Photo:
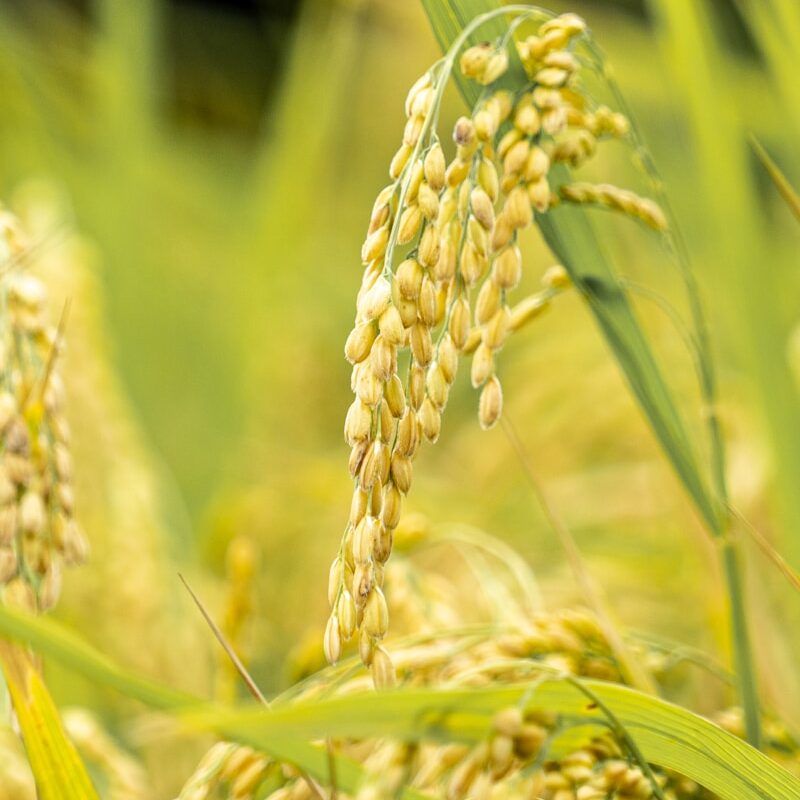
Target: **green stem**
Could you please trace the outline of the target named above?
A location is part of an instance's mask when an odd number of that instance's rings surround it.
[[[691,268],[687,247],[680,234],[660,177],[652,157],[642,141],[630,109],[617,83],[607,74],[603,53],[593,40],[589,39],[587,45],[599,74],[604,75],[619,107],[632,122],[630,139],[656,191],[656,196],[671,221],[670,230],[665,237],[667,248],[678,268],[684,284],[694,330],[692,340],[701,392],[704,404],[710,445],[712,479],[717,505],[715,519],[708,516],[698,507],[711,534],[722,542],[722,554],[729,606],[730,624],[739,701],[743,710],[747,741],[758,749],[761,743],[761,723],[758,689],[744,599],[744,591],[738,547],[730,537],[731,513],[727,490],[725,444],[717,411],[717,382],[708,326],[697,281]]]
[[[723,540],[722,555],[729,602],[729,609],[737,687],[743,711],[746,737],[748,742],[757,749],[761,749],[761,720],[755,668],[746,614],[739,550],[736,542],[727,537]]]

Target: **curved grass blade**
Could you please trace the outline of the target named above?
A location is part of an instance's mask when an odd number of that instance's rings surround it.
[[[37,787],[37,796],[43,800],[100,800],[98,795],[74,746],[65,733],[56,707],[40,675],[27,652],[18,646],[0,642],[0,659],[11,699],[21,731],[28,759]]]
[[[495,713],[519,702],[606,730],[606,716],[576,687],[561,679],[539,678],[535,684],[462,690],[404,690],[377,694],[372,692],[323,700],[297,701],[266,711],[262,708],[239,710],[215,706],[123,670],[55,621],[37,618],[0,606],[0,635],[21,640],[95,681],[234,741],[244,743],[299,766],[323,784],[329,779],[329,757],[325,748],[308,744],[309,739],[342,736],[394,736],[405,739],[440,738],[477,742],[489,733]],[[583,685],[614,714],[649,764],[678,771],[712,791],[723,800],[800,800],[800,780],[748,744],[689,711],[627,687],[596,681],[583,681]],[[336,756],[336,777],[339,790],[353,793],[364,779],[363,771],[353,760]],[[423,800],[424,795],[406,788],[401,795],[406,800]]]
[[[126,670],[96,650],[67,628],[51,619],[37,617],[0,605],[0,637],[23,642],[96,683],[116,690],[153,708],[181,717],[189,717],[203,723],[204,728],[226,739],[255,747],[281,761],[295,765],[322,784],[328,784],[330,776],[330,755],[326,748],[313,745],[301,738],[292,739],[278,735],[260,735],[228,725],[233,712]],[[335,774],[338,790],[355,795],[366,779],[366,774],[356,761],[340,755],[334,755]],[[398,794],[398,800],[430,800],[426,795],[406,787]],[[43,800],[96,800],[96,795],[43,795]]]
[[[671,463],[708,527],[718,535],[724,530],[723,512],[710,490],[671,392],[636,316],[625,289],[603,252],[585,209],[568,204],[562,204],[543,215],[537,214],[536,221],[548,245],[569,272],[574,283],[583,296],[625,376],[629,386]],[[501,6],[496,0],[421,0],[442,49],[447,50],[460,32],[476,17]],[[511,47],[509,69],[498,84],[518,87],[528,81]],[[504,35],[508,26],[500,17],[481,27],[474,37],[475,41]],[[459,89],[470,107],[477,103],[481,87],[455,74]],[[566,166],[555,165],[550,174],[555,189],[570,178]]]
[[[276,737],[286,740],[328,736],[392,736],[403,739],[435,739],[451,741],[477,742],[489,735],[494,713],[525,700],[529,707],[595,723],[596,732],[607,729],[605,715],[577,689],[560,679],[545,679],[531,690],[530,686],[502,687],[461,690],[405,690],[381,694],[367,693],[319,701],[294,703],[267,715],[260,711],[222,712],[225,727],[252,741],[266,742]],[[596,681],[584,681],[585,686],[613,712],[649,763],[685,774],[725,800],[752,800],[756,798],[800,798],[800,781],[762,753],[708,721],[684,709],[627,687]],[[210,726],[214,717],[194,719]]]
[[[795,217],[800,221],[800,195],[793,187],[776,163],[755,136],[750,136],[750,143],[757,156],[769,175],[776,188]]]
[[[584,208],[562,203],[544,215],[537,214],[537,223],[548,245],[568,270],[573,281],[584,297],[652,429],[710,532],[723,541],[722,553],[726,579],[740,701],[744,709],[749,741],[757,747],[760,743],[760,709],[749,633],[743,602],[739,558],[735,545],[729,537],[729,514],[727,506],[722,443],[715,415],[708,418],[713,455],[711,471],[700,467],[683,421],[645,335],[638,322],[624,285],[603,253]],[[475,17],[503,7],[495,0],[421,0],[442,48],[449,48],[461,29]],[[512,89],[526,84],[527,78],[513,48],[509,48],[510,68],[498,84]],[[509,28],[499,16],[480,29],[480,37],[501,37]],[[701,389],[713,405],[713,383],[710,361],[703,366]],[[479,89],[472,83],[460,79],[459,86],[470,108],[477,102]],[[571,174],[566,166],[558,165],[549,173],[556,190]],[[713,473],[714,489],[710,488],[707,472]],[[546,13],[531,6],[532,13]]]

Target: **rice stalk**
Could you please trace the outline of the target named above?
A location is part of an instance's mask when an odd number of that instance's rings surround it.
[[[472,730],[473,721],[460,703],[420,721],[429,734],[416,741],[341,736],[333,739],[335,751],[357,760],[365,770],[364,782],[354,791],[338,792],[352,798],[388,797],[407,784],[427,796],[457,800],[468,797],[537,797],[547,800],[600,800],[604,798],[656,798],[710,800],[716,796],[677,774],[651,768],[612,709],[582,681],[589,676],[615,682],[623,680],[615,654],[596,617],[581,609],[531,615],[520,611],[500,633],[496,627],[464,629],[462,636],[445,627],[426,639],[416,636],[394,637],[393,660],[403,692],[434,686],[456,691],[508,685],[524,687],[533,699],[538,681],[560,677],[574,685],[601,714],[588,725],[580,717],[536,711],[524,693],[519,702],[495,713],[486,729]],[[249,747],[218,745],[204,758],[181,798],[202,800],[223,787],[238,800],[260,797],[303,800],[312,796],[293,768],[277,759],[260,756]],[[368,678],[350,667],[359,661],[356,656],[319,673],[286,703],[275,699],[276,714],[302,702],[314,704],[356,697],[369,688]],[[404,556],[399,556],[386,568],[387,589],[399,613],[405,604],[415,605],[419,599],[398,592],[398,581],[405,583],[410,569],[417,583],[425,586],[434,575],[409,560],[426,543],[424,537]],[[798,769],[797,746],[780,723],[769,723],[768,749],[788,765]],[[458,617],[472,588],[452,572],[442,599]],[[743,736],[741,715],[733,710],[721,712],[719,718],[730,731]],[[413,620],[415,614],[400,614],[399,618]],[[650,653],[650,645],[642,646],[643,655]]]
[[[757,156],[768,173],[773,183],[793,215],[800,221],[800,196],[764,147],[755,136],[750,136],[750,143]]]
[[[544,291],[526,304],[510,307],[510,297],[523,272],[517,236],[561,201],[580,203],[594,198],[661,230],[667,222],[655,203],[607,185],[592,194],[586,184],[562,184],[560,196],[551,188],[550,171],[566,164],[577,165],[592,157],[601,141],[627,134],[628,120],[585,95],[578,77],[581,65],[570,43],[585,32],[585,23],[573,13],[542,21],[537,36],[512,45],[511,30],[497,41],[460,50],[470,36],[493,17],[491,13],[467,25],[442,59],[414,84],[404,104],[407,120],[402,143],[388,167],[391,182],[378,194],[361,254],[365,269],[356,304],[356,323],[345,344],[345,355],[353,365],[351,386],[356,396],[345,417],[345,439],[351,450],[349,469],[355,483],[349,520],[330,572],[329,593],[331,612],[323,643],[329,662],[338,661],[345,641],[356,637],[362,661],[370,667],[376,687],[391,687],[396,679],[389,655],[380,644],[388,629],[388,608],[381,586],[403,500],[411,487],[414,457],[423,441],[437,442],[443,413],[462,355],[472,353],[470,376],[473,387],[481,389],[477,415],[482,428],[491,428],[502,415],[503,397],[496,359],[511,333],[572,285],[566,270],[558,265],[544,272]],[[441,100],[458,58],[461,76],[480,88],[469,116],[459,118],[453,129],[454,156],[448,161],[438,131]],[[509,66],[509,47],[523,63],[527,77],[517,86],[502,89],[499,83]],[[525,19],[539,13],[521,5],[505,9]],[[408,361],[401,379],[401,361]]]
[[[603,185],[572,183],[568,167],[580,164],[579,159],[558,164],[561,191],[578,203],[595,203],[632,213],[661,232],[686,285],[693,323],[691,346],[704,402],[711,452],[709,477],[700,467],[669,393],[628,305],[623,286],[594,247],[594,235],[583,215],[567,214],[557,208],[553,215],[537,217],[537,222],[549,246],[558,254],[583,292],[629,381],[629,385],[648,418],[665,451],[688,490],[709,532],[718,540],[730,608],[730,621],[739,694],[748,722],[749,740],[758,747],[760,739],[758,690],[744,600],[738,546],[732,529],[725,470],[724,444],[716,411],[716,381],[705,319],[696,285],[678,234],[670,228],[668,215],[657,205],[634,194]],[[453,38],[452,23],[441,9],[451,7],[498,16],[503,12],[494,3],[477,0],[432,1],[424,3],[443,46],[448,46]],[[627,121],[619,135],[631,135],[632,144],[657,190],[661,185],[651,161],[634,128]],[[591,67],[607,80],[624,109],[622,97],[609,75],[601,53],[589,35],[585,36]],[[513,22],[504,35],[502,22],[495,24],[495,34],[510,36]],[[526,39],[535,48],[541,46],[542,36]],[[504,10],[525,16],[523,9],[510,6]],[[462,85],[462,93],[469,102],[475,96]],[[599,281],[596,272],[604,276]]]

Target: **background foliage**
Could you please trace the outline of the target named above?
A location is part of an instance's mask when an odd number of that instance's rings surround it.
[[[283,688],[294,665],[321,657],[302,643],[319,639],[327,568],[346,511],[349,483],[339,430],[349,400],[348,369],[340,354],[359,277],[358,252],[368,213],[401,130],[404,92],[439,54],[420,6],[386,0],[244,4],[104,0],[64,3],[41,0],[0,6],[0,195],[28,215],[52,263],[54,304],[72,297],[66,372],[75,437],[79,507],[95,551],[91,565],[68,578],[58,615],[78,627],[102,651],[171,684],[207,696],[213,691],[218,653],[175,574],[184,570],[214,612],[222,606],[225,545],[237,534],[252,538],[258,555],[255,613],[246,633],[255,675],[266,690]],[[796,185],[800,182],[800,100],[792,57],[800,40],[800,12],[789,0],[559,2],[547,6],[582,13],[601,42],[656,160],[684,231],[708,310],[720,373],[721,416],[728,440],[733,502],[798,569],[800,513],[798,227],[749,146],[755,134]],[[726,659],[723,593],[707,540],[581,302],[571,296],[509,345],[504,376],[510,416],[617,615],[628,626],[702,647]],[[515,545],[535,569],[546,607],[580,600],[559,545],[536,506],[502,429],[483,434],[475,423],[476,397],[460,375],[440,443],[420,458],[411,506],[439,522],[480,527]],[[798,601],[743,532],[759,671],[766,701],[800,720],[796,679]],[[645,282],[685,314],[679,281],[654,240],[624,221],[596,212],[606,248],[630,281]],[[143,714],[115,732],[145,756],[159,796],[169,796],[190,770],[203,744],[159,734],[159,721]],[[699,441],[702,414],[687,354],[660,305],[642,296],[636,304]],[[115,695],[48,670],[48,682],[60,704],[80,702],[96,709],[113,728],[133,711]],[[643,179],[620,145],[585,172],[634,186]],[[552,258],[537,236],[524,243],[531,288]],[[695,680],[688,702],[701,711],[718,703],[718,685]],[[65,218],[86,236],[65,234]]]

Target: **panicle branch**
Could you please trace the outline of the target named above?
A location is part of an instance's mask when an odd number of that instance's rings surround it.
[[[460,56],[461,73],[485,87],[470,115],[457,119],[452,132],[453,154],[449,161],[437,131],[439,105],[455,54],[448,56],[414,83],[404,104],[407,118],[402,143],[389,164],[390,183],[377,194],[361,254],[365,269],[357,297],[355,324],[345,343],[345,356],[353,366],[351,384],[355,397],[346,414],[344,432],[354,489],[348,522],[330,571],[329,592],[331,611],[324,638],[326,657],[335,664],[346,641],[356,637],[361,660],[371,668],[376,687],[393,686],[395,671],[381,642],[388,629],[387,602],[381,587],[404,497],[411,488],[414,460],[422,442],[437,442],[444,412],[462,357],[471,356],[470,381],[480,392],[477,415],[482,429],[494,427],[503,412],[503,391],[498,372],[498,356],[511,334],[546,308],[570,283],[566,271],[557,264],[545,273],[542,290],[512,306],[511,297],[522,278],[523,260],[518,241],[520,233],[558,202],[598,203],[631,215],[660,230],[667,224],[657,204],[612,186],[575,183],[552,189],[550,178],[552,165],[563,162],[575,168],[594,155],[600,141],[628,134],[627,118],[593,102],[579,81],[581,62],[573,44],[586,30],[578,15],[567,14],[544,21],[534,36],[510,45],[508,38],[467,48]],[[501,83],[509,64],[509,47],[515,47],[527,77],[523,85],[508,88]]]

